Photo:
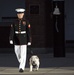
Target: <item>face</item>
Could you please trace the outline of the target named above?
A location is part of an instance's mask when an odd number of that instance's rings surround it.
[[[22,19],[24,17],[24,13],[17,13],[17,17],[20,19]]]

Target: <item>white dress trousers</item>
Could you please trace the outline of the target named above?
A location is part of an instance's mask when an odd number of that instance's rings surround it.
[[[19,63],[19,69],[23,69],[24,71],[26,62],[27,50],[27,45],[14,45],[14,48],[17,59]]]

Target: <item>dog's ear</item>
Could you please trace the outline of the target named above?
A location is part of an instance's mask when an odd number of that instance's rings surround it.
[[[29,60],[29,64],[31,64],[31,57]]]
[[[37,59],[40,59],[38,58],[40,57],[36,56]]]
[[[30,56],[29,61],[31,61],[31,57]]]

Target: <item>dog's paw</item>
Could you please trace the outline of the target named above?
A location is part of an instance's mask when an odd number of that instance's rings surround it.
[[[38,71],[38,69],[34,70],[37,71]]]
[[[29,70],[29,72],[32,72],[32,70]]]
[[[31,71],[30,71],[28,72],[33,72]]]

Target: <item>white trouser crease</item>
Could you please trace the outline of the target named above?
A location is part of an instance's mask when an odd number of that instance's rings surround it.
[[[19,69],[22,68],[24,70],[26,62],[26,57],[27,49],[27,45],[16,45],[14,46],[15,50],[14,48],[16,56],[19,63]]]

